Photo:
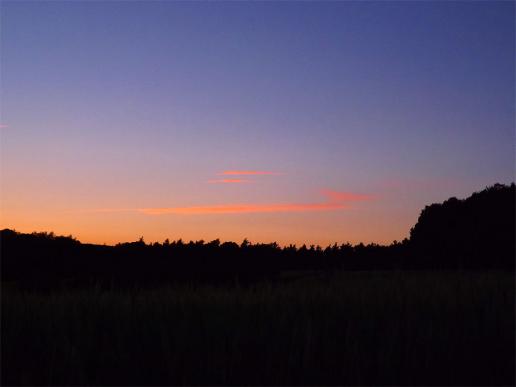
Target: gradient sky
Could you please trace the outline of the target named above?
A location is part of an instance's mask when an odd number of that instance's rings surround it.
[[[455,196],[464,197],[496,182],[508,183],[514,180],[515,164],[515,2],[119,2],[14,2],[0,2],[1,62],[1,211],[0,226],[24,232],[49,231],[74,236],[84,242],[113,243],[144,237],[147,242],[169,239],[225,240],[326,245],[335,242],[387,243],[407,237],[423,206]]]

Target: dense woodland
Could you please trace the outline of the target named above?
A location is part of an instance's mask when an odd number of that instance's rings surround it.
[[[83,244],[71,237],[56,236],[52,233],[23,234],[7,229],[1,231],[1,256],[2,282],[18,287],[40,288],[79,287],[94,284],[102,286],[144,286],[183,281],[200,281],[210,283],[233,283],[244,284],[264,279],[275,280],[292,271],[319,271],[329,274],[337,269],[350,270],[392,270],[491,269],[514,270],[515,244],[515,183],[509,185],[495,184],[464,199],[451,198],[440,204],[432,204],[423,209],[415,226],[411,229],[409,238],[386,246],[371,244],[320,246],[292,246],[280,247],[277,243],[253,244],[245,240],[240,244],[215,240],[210,242],[200,241],[186,243],[181,240],[170,242],[146,244],[144,240],[112,246]]]

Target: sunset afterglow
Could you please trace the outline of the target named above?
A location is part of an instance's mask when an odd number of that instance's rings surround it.
[[[406,238],[424,206],[454,196],[461,198],[494,183],[514,181],[514,2],[459,2],[13,2],[1,2],[1,181],[0,226],[24,232],[47,231],[73,236],[85,242],[114,244],[143,237],[147,241],[213,239],[287,244],[386,243]]]

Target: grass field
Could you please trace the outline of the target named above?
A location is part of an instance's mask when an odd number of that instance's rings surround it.
[[[1,339],[2,385],[330,385],[514,385],[514,313],[515,293],[513,272],[352,272],[323,277],[309,277],[284,283],[264,284],[249,288],[170,287],[165,289],[124,291],[95,289],[45,294],[26,293],[10,289],[2,291]]]

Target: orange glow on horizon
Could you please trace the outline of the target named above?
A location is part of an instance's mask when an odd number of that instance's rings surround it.
[[[281,245],[298,244],[318,244],[323,246],[335,243],[360,242],[390,243],[394,239],[402,239],[414,219],[409,218],[393,226],[389,213],[379,215],[374,208],[364,207],[359,211],[351,211],[358,204],[370,199],[370,195],[356,194],[326,190],[320,200],[259,203],[254,202],[242,203],[200,204],[191,206],[163,207],[129,207],[127,202],[119,207],[94,207],[80,209],[64,208],[40,208],[39,212],[10,209],[3,211],[1,222],[2,226],[24,232],[43,231],[52,231],[59,235],[73,235],[85,243],[113,244],[135,240],[142,236],[148,241],[161,241],[165,239],[203,240],[212,240],[217,238],[227,241],[251,240],[264,243],[275,241]],[[371,223],[372,215],[376,221]]]

